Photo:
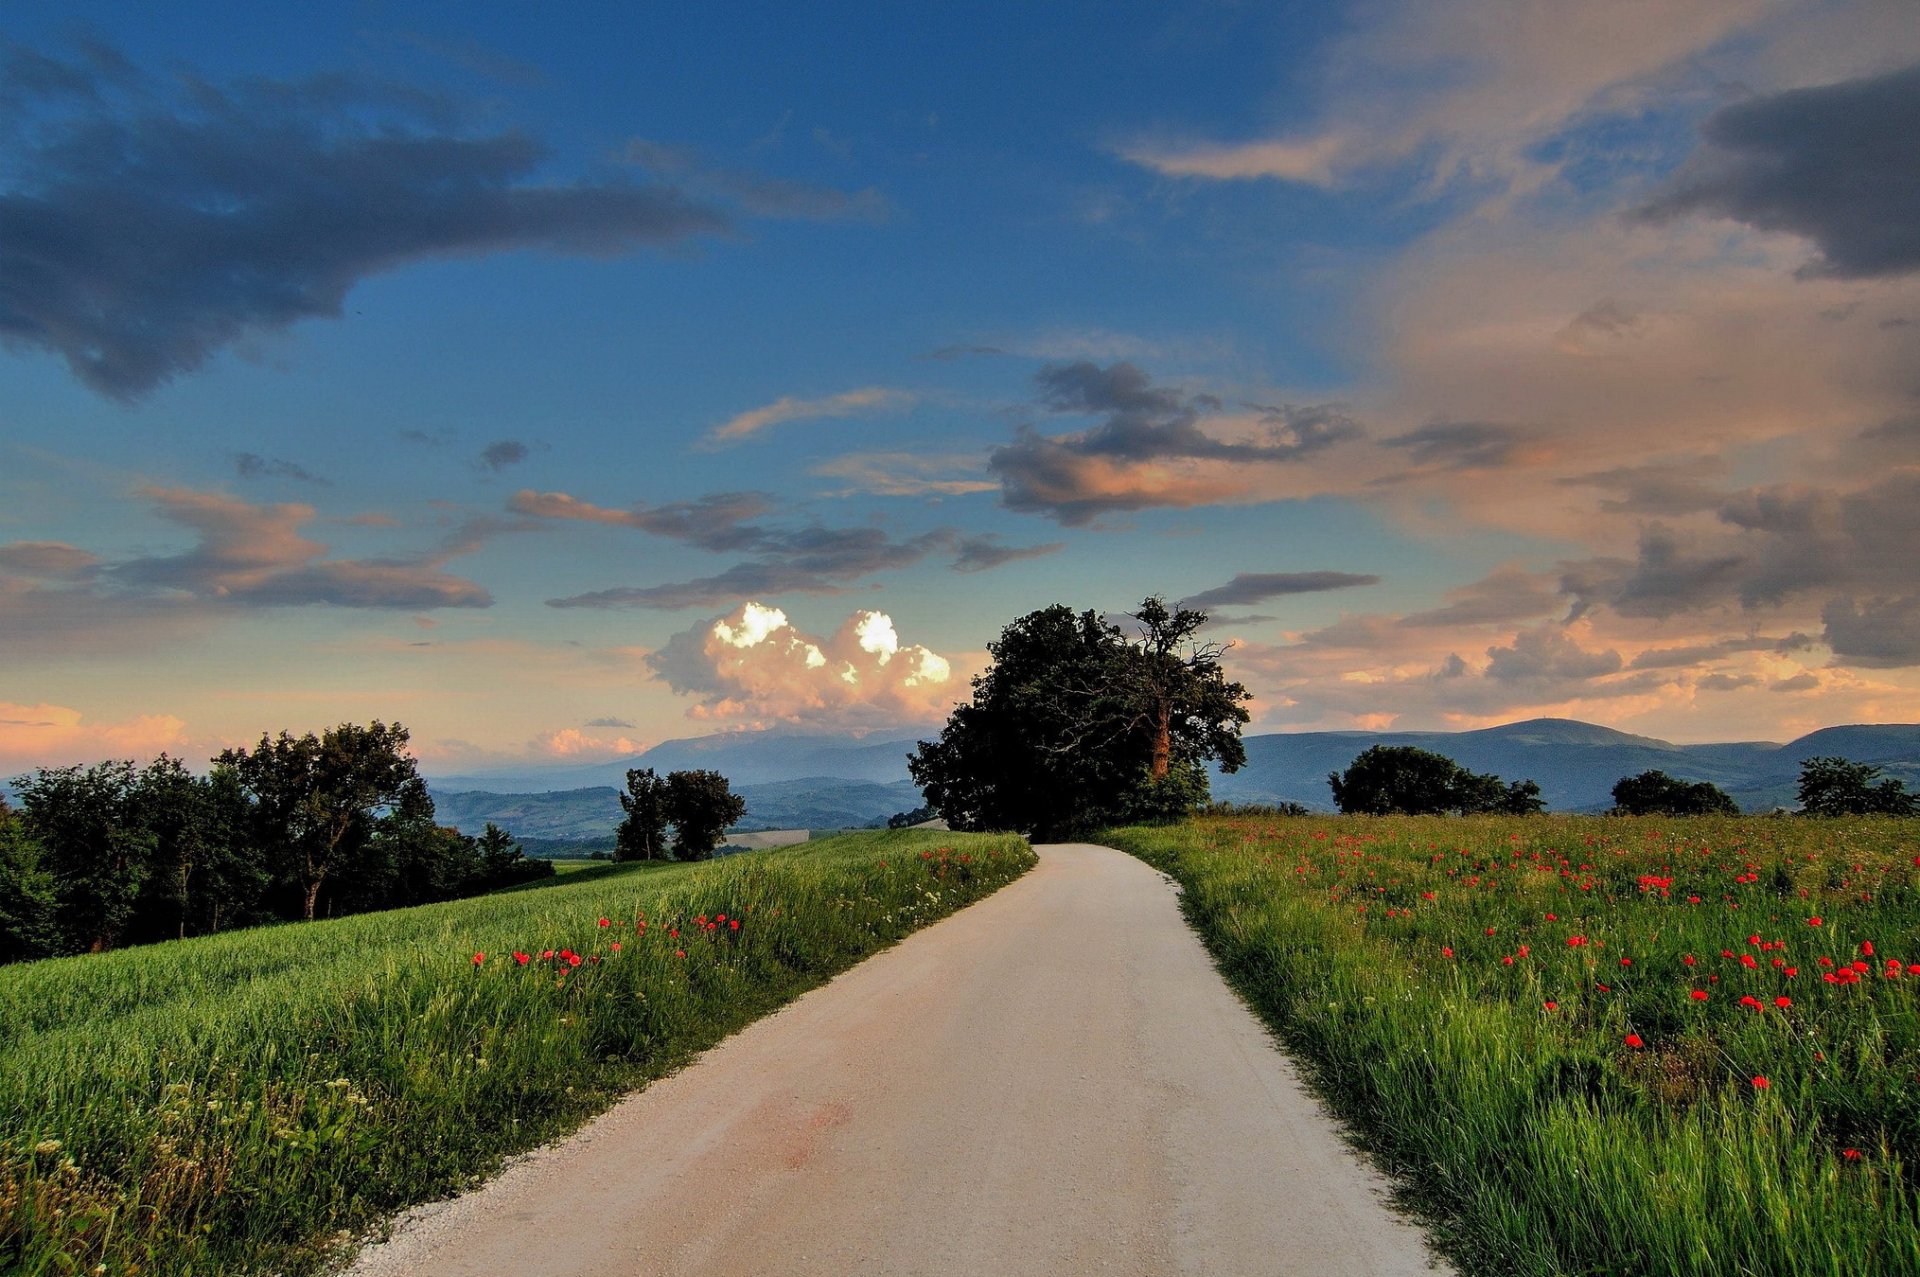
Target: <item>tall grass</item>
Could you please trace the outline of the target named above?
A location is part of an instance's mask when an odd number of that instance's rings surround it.
[[[1920,822],[1775,819],[1632,820],[1612,818],[1314,818],[1211,819],[1171,828],[1113,830],[1103,836],[1180,879],[1188,912],[1226,972],[1305,1065],[1316,1086],[1431,1219],[1464,1272],[1508,1274],[1914,1274],[1920,1266]]]
[[[302,1272],[322,1266],[351,1238],[394,1210],[461,1189],[511,1154],[566,1131],[611,1101],[869,954],[1009,882],[1035,862],[1018,838],[903,831],[869,834],[699,864],[632,868],[577,884],[0,969],[0,1270],[25,1274]]]

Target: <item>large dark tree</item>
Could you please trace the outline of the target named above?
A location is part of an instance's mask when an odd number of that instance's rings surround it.
[[[1650,770],[1634,776],[1621,778],[1612,789],[1614,804],[1611,814],[1680,816],[1737,815],[1740,809],[1730,796],[1710,782],[1690,782],[1672,777],[1660,770]]]
[[[67,952],[98,952],[120,943],[132,921],[147,878],[153,870],[154,838],[138,803],[139,774],[131,761],[108,761],[92,765],[42,769],[14,782],[22,801],[27,830],[44,852],[43,866],[55,880],[62,947]]]
[[[625,790],[618,796],[625,815],[617,831],[614,858],[620,861],[665,859],[669,853],[666,837],[669,820],[667,809],[668,782],[648,768],[627,770]]]
[[[674,854],[681,860],[702,860],[712,856],[726,829],[739,821],[745,813],[745,801],[731,791],[727,777],[709,769],[671,772],[666,780],[666,812],[675,829]]]
[[[1330,773],[1329,782],[1337,808],[1346,814],[1533,814],[1544,809],[1538,785],[1530,779],[1508,783],[1495,775],[1474,773],[1443,755],[1411,746],[1375,745],[1356,757],[1344,773]]]
[[[973,682],[972,701],[955,709],[938,741],[922,742],[909,760],[910,772],[932,807],[956,829],[1015,829],[1045,838],[1116,821],[1180,815],[1207,800],[1206,760],[1233,771],[1245,762],[1238,730],[1247,720],[1245,688],[1226,679],[1220,663],[1222,648],[1193,638],[1206,617],[1149,598],[1136,613],[1140,634],[1135,642],[1096,613],[1057,605],[1016,618],[989,647],[993,665]]]
[[[257,749],[228,748],[215,761],[229,768],[254,805],[258,833],[266,849],[300,890],[303,916],[311,920],[325,880],[366,848],[372,817],[382,810],[405,817],[432,817],[432,803],[411,756],[406,753],[410,733],[398,723],[389,726],[377,720],[370,725],[343,724],[320,735],[262,737]]]
[[[1882,777],[1881,767],[1859,763],[1840,757],[1815,757],[1803,761],[1798,783],[1798,796],[1802,811],[1805,815],[1832,817],[1862,815],[1912,816],[1920,809],[1920,798],[1907,792],[1903,780]]]
[[[54,876],[42,866],[43,851],[28,831],[25,821],[0,798],[0,963],[50,956],[59,951],[58,898]]]

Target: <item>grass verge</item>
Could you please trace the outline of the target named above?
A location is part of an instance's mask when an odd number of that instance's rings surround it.
[[[1876,819],[1218,818],[1102,835],[1180,880],[1187,913],[1227,975],[1305,1067],[1316,1088],[1430,1219],[1450,1257],[1469,1274],[1912,1274],[1920,1268],[1920,822]]]
[[[167,1274],[316,1271],[391,1212],[466,1188],[510,1154],[563,1134],[617,1098],[861,959],[1009,882],[1035,863],[1031,850],[1015,838],[906,831],[866,834],[699,864],[628,868],[587,881],[312,924],[293,925],[0,969],[0,1272]]]

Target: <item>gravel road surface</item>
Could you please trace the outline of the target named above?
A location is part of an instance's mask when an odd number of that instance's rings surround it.
[[[1421,1274],[1437,1271],[1418,1231],[1386,1208],[1381,1180],[1353,1156],[1250,1013],[1225,986],[1178,912],[1176,887],[1139,861],[1109,848],[1041,846],[1039,867],[997,894],[917,934],[734,1036],[679,1073],[622,1102],[574,1137],[518,1161],[484,1188],[409,1216],[390,1241],[362,1252],[354,1277],[618,1277],[661,1274],[741,1275],[1206,1274],[1223,1277]]]

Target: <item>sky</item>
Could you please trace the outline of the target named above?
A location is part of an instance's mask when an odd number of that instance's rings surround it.
[[[620,757],[666,739],[749,728],[853,734],[940,722],[1009,620],[1052,603],[1119,614],[1151,594],[1206,609],[1261,731],[1466,728],[1556,714],[1677,741],[1790,738],[1821,725],[1920,720],[1920,33],[1912,0],[1432,0],[885,5],[107,4],[76,0],[0,12],[0,770],[166,751],[193,761],[266,732],[399,719],[429,773]]]

